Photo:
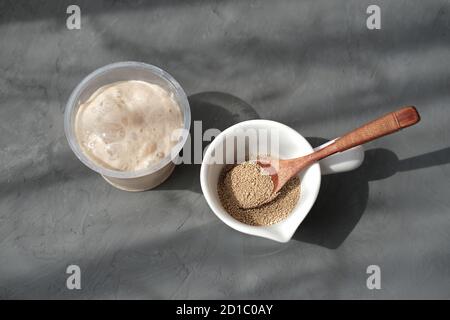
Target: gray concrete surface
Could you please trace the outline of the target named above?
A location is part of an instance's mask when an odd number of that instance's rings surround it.
[[[0,298],[125,298],[285,298],[289,299],[352,298],[450,298],[450,62],[450,2],[446,1],[283,1],[111,1],[1,1],[0,11]],[[160,66],[179,80],[189,95],[195,120],[204,120],[204,127],[224,128],[239,121],[255,118],[273,119],[288,124],[318,144],[323,138],[332,138],[376,116],[406,104],[416,104],[423,117],[420,125],[367,145],[366,162],[358,171],[326,177],[316,205],[291,242],[282,244],[240,234],[221,223],[208,208],[199,187],[198,166],[179,166],[170,180],[153,191],[133,194],[115,190],[77,160],[69,148],[63,132],[63,110],[70,92],[83,77],[100,66],[120,60],[144,61]],[[82,290],[67,291],[65,270],[70,263],[82,267]],[[77,2],[82,10],[82,30],[66,30],[66,7]],[[367,5],[378,4],[382,11],[382,30],[370,31],[365,27]],[[382,290],[366,289],[367,265],[380,265]]]

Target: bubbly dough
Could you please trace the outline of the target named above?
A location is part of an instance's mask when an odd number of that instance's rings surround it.
[[[80,105],[75,120],[75,130],[78,141],[86,155],[97,164],[110,169],[122,171],[135,171],[146,168],[160,161],[171,152],[172,147],[177,144],[178,140],[181,136],[181,132],[176,130],[183,127],[183,118],[180,108],[174,99],[173,95],[158,85],[135,80],[112,83],[102,87],[95,91],[86,102]]]

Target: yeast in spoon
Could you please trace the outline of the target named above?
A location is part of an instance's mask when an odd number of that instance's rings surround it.
[[[220,174],[217,189],[220,201],[224,209],[235,219],[243,223],[254,226],[268,226],[279,222],[288,217],[298,202],[300,197],[300,181],[299,177],[294,177],[284,186],[273,200],[262,204],[259,203],[273,186],[267,178],[269,176],[260,174],[260,169],[257,164],[246,162],[238,165],[228,165],[223,168]],[[257,184],[261,187],[259,191],[254,189]],[[251,206],[251,208],[242,208],[242,206]],[[244,191],[247,190],[247,195]],[[249,178],[253,176],[253,179]]]
[[[238,206],[244,209],[255,208],[274,199],[278,195],[273,192],[274,186],[271,176],[256,162],[244,162],[235,166],[230,170],[227,173],[225,177],[225,184],[229,187],[229,191],[234,198]]]

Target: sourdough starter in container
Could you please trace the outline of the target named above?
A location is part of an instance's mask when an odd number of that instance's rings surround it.
[[[121,189],[129,191],[141,191],[155,187],[168,178],[174,168],[174,161],[185,142],[190,124],[190,111],[186,96],[177,82],[169,75],[157,67],[137,62],[123,62],[106,66],[97,70],[84,79],[73,92],[66,107],[65,122],[65,130],[70,146],[80,160],[92,169],[98,172],[111,184]]]
[[[77,113],[75,123],[75,131],[78,142],[88,157],[97,164],[114,170],[125,171],[135,171],[147,168],[160,161],[169,154],[178,141],[180,135],[178,131],[183,125],[181,112],[172,95],[159,86],[145,82],[132,80],[114,83],[100,88],[84,103],[80,107]]]

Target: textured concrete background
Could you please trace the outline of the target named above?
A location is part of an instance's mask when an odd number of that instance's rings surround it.
[[[116,1],[112,2],[88,1],[0,1],[0,298],[286,298],[450,298],[450,126],[450,1],[315,1]],[[317,204],[289,243],[281,244],[240,234],[221,223],[208,208],[199,188],[198,166],[179,166],[170,180],[153,191],[133,194],[115,190],[77,160],[69,148],[63,133],[63,110],[70,92],[83,77],[100,66],[120,60],[143,61],[160,66],[179,80],[189,95],[194,119],[204,121],[204,127],[225,128],[234,123],[251,118],[273,119],[288,124],[318,144],[323,138],[332,138],[372,118],[406,104],[416,104],[423,117],[420,125],[367,145],[365,164],[355,172],[325,177]],[[378,4],[382,10],[382,30],[369,32],[365,25],[367,5]],[[70,264],[82,267],[82,291],[67,291],[65,268]],[[82,30],[66,30],[66,7],[77,2],[82,10]],[[382,267],[382,290],[366,289],[366,268],[373,263]]]

